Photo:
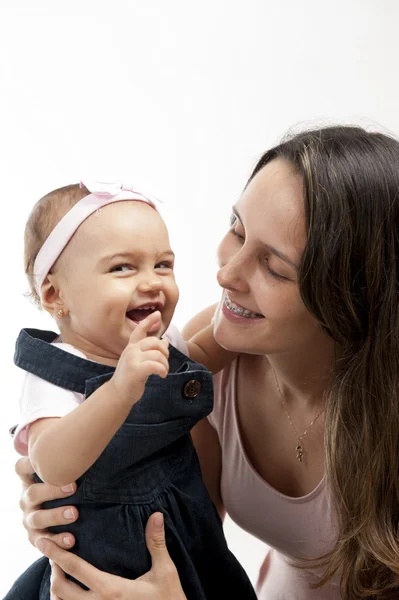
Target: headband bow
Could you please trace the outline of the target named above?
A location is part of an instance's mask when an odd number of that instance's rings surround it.
[[[134,192],[134,186],[131,184],[127,185],[120,182],[104,182],[88,180],[80,181],[80,187],[86,187],[90,193],[97,195],[103,195],[116,196],[122,191]]]

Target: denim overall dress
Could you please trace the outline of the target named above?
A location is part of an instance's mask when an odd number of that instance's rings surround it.
[[[77,522],[66,526],[50,528],[54,532],[70,531],[76,538],[74,552],[101,570],[130,579],[139,577],[151,568],[151,559],[145,543],[145,526],[151,514],[158,511],[164,514],[167,548],[178,570],[182,586],[188,600],[256,599],[256,595],[245,572],[227,546],[220,518],[203,483],[198,459],[190,434],[191,427],[211,412],[213,404],[212,376],[203,366],[191,360],[173,346],[169,346],[169,374],[165,380],[155,375],[149,377],[142,397],[133,407],[128,417],[98,459],[79,480],[76,493],[68,498],[45,503],[46,508],[68,505],[76,506],[80,512]],[[53,332],[25,328],[17,339],[14,361],[17,366],[58,386],[84,394],[88,397],[113,375],[114,367],[103,365],[66,352],[51,344],[58,335]],[[48,561],[44,556],[22,574],[3,600],[49,600],[50,570]]]

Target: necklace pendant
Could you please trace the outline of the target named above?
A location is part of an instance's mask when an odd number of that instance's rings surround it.
[[[300,441],[298,440],[296,448],[296,452],[297,458],[299,462],[303,462],[303,452],[304,454],[303,448]]]

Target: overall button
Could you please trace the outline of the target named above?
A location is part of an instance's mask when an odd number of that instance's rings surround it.
[[[185,384],[184,389],[184,396],[187,398],[195,398],[200,393],[202,386],[201,387],[201,382],[197,380],[190,380]]]

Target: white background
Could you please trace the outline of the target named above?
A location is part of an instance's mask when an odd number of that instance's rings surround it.
[[[13,346],[19,329],[23,326],[53,328],[51,320],[36,310],[24,296],[27,289],[22,264],[23,225],[34,202],[50,189],[78,181],[82,175],[103,179],[119,179],[137,184],[140,189],[161,198],[177,259],[177,276],[182,295],[174,323],[181,327],[193,313],[217,299],[215,249],[228,223],[230,208],[239,195],[258,156],[292,127],[330,122],[357,122],[399,133],[398,41],[399,4],[394,0],[275,0],[201,0],[68,0],[0,0],[0,218],[2,347],[1,354],[3,388],[0,412],[1,493],[0,502],[2,557],[0,563],[0,596],[4,594],[17,575],[38,555],[26,540],[17,506],[20,486],[12,470],[16,459],[6,430],[18,419],[18,375],[12,364]],[[230,544],[254,580],[265,547],[227,522],[226,529]]]

